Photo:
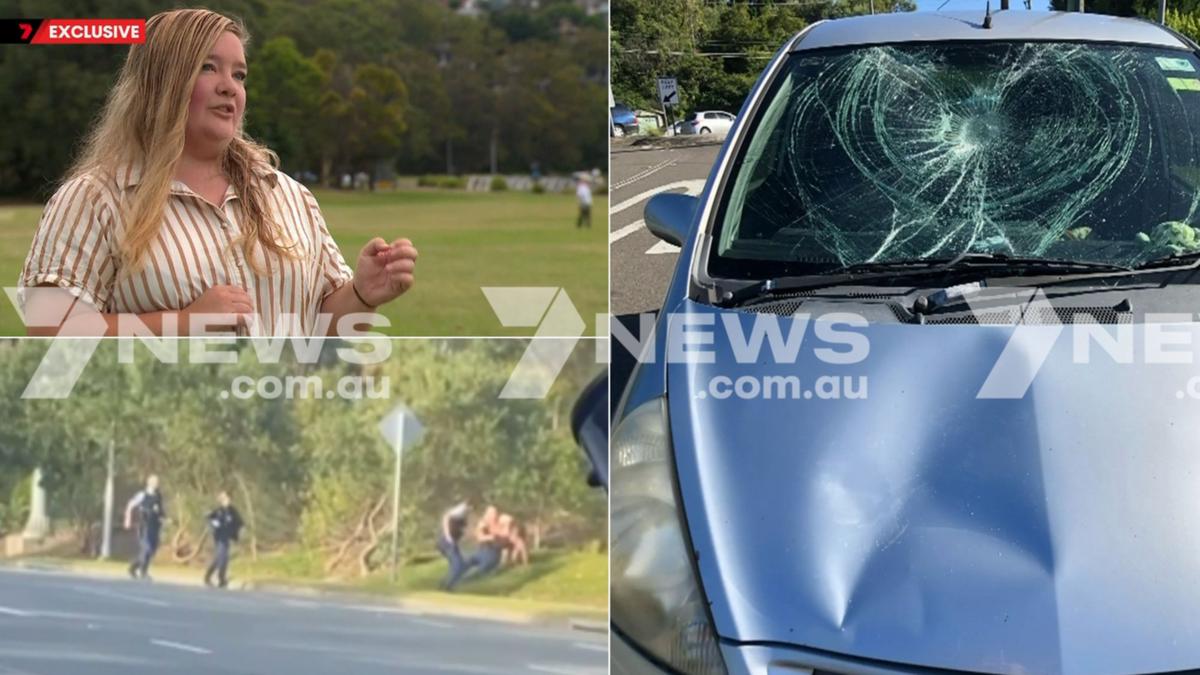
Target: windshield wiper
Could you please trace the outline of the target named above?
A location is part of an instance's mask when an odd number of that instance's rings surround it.
[[[758,281],[735,290],[719,291],[713,303],[725,307],[739,306],[751,300],[773,295],[808,291],[855,283],[933,276],[945,273],[961,273],[1002,270],[1022,274],[1041,272],[1053,273],[1126,272],[1133,268],[1109,263],[1024,257],[1012,257],[1002,253],[964,253],[949,259],[928,259],[868,262],[845,266],[808,276],[772,278]]]
[[[1157,269],[1178,266],[1182,268],[1193,267],[1200,263],[1200,251],[1193,251],[1191,252],[1174,254],[1150,260],[1134,267],[1135,270]]]

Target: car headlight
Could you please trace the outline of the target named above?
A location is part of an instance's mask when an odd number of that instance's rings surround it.
[[[674,486],[674,474],[664,399],[656,399],[639,406],[618,425],[613,434],[610,485],[611,549],[611,610],[613,623],[631,639],[670,667],[689,675],[724,675],[726,670],[690,560]]]

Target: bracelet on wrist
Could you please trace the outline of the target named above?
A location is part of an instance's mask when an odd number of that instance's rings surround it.
[[[367,307],[371,309],[376,309],[379,305],[372,305],[366,301],[358,290],[352,278],[351,285],[352,289],[358,300],[362,304]]]

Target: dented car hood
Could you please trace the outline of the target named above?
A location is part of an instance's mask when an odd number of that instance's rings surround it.
[[[1195,365],[1120,363],[1108,356],[1078,365],[1072,332],[1060,326],[929,326],[874,324],[855,329],[869,341],[869,355],[856,364],[830,364],[821,358],[811,324],[802,346],[790,363],[773,364],[767,349],[740,365],[722,327],[730,319],[750,336],[757,315],[684,302],[684,314],[713,322],[715,339],[695,351],[713,355],[666,366],[669,413],[683,508],[717,631],[726,641],[795,645],[895,663],[990,672],[1143,672],[1200,667],[1200,402],[1185,391]],[[766,376],[796,376],[809,391],[819,376],[868,377],[865,399],[812,399],[715,398],[708,387],[713,378],[745,379],[743,394]],[[1030,381],[1022,395],[987,399],[976,397],[1007,348],[1001,379]],[[1195,323],[1169,329],[1200,345]]]

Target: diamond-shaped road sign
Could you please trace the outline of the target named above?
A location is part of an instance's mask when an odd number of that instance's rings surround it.
[[[398,455],[419,441],[424,430],[418,418],[402,403],[396,406],[381,422],[379,428],[384,437]]]

